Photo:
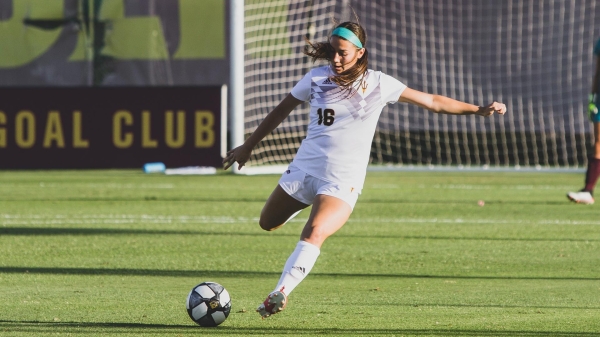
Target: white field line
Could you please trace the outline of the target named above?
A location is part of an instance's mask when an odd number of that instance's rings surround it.
[[[91,188],[89,189],[98,188],[125,189],[163,189],[184,188],[188,186],[184,185],[164,184],[117,184],[113,183],[103,184],[75,183],[47,183],[41,182],[37,184],[16,184],[14,183],[2,184],[2,188],[33,188],[37,187],[44,188]]]
[[[48,225],[71,224],[127,224],[142,223],[165,224],[208,224],[212,223],[225,224],[258,223],[258,217],[203,216],[192,216],[142,215],[112,214],[84,215],[32,215],[4,214],[0,213],[0,225],[4,226],[25,225]],[[600,220],[567,220],[545,219],[535,220],[479,219],[447,218],[350,218],[347,222],[358,223],[391,223],[408,224],[412,223],[467,224],[512,224],[535,225],[600,225]],[[294,218],[291,222],[305,222],[306,218]]]
[[[491,185],[469,184],[436,184],[432,185],[420,184],[416,185],[408,184],[367,184],[366,187],[376,189],[404,189],[408,188],[429,189],[467,190],[547,190],[568,191],[574,189],[574,186],[546,185]],[[48,183],[40,182],[39,184],[31,185],[4,183],[0,186],[4,189],[9,188],[17,188],[21,189],[26,188],[67,188],[71,189],[75,188],[96,189],[115,189],[119,190],[126,189],[168,189],[197,188],[196,186],[164,183],[165,184],[134,184],[130,183],[124,184],[108,183],[104,184],[98,183]]]
[[[404,189],[414,187],[421,189],[437,189],[460,190],[548,190],[569,191],[574,189],[574,186],[543,185],[486,185],[455,184],[441,184],[429,185],[421,184],[417,185],[387,184],[372,184],[365,187],[376,189]]]

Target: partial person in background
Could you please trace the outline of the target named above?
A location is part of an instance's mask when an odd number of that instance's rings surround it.
[[[588,165],[586,173],[584,188],[578,192],[570,192],[566,195],[573,202],[584,204],[594,204],[593,191],[600,174],[600,113],[598,113],[598,99],[600,95],[599,91],[600,87],[599,83],[600,77],[600,40],[599,38],[594,47],[595,62],[596,64],[593,79],[591,92],[589,95],[588,111],[590,119],[593,123],[594,135],[594,143],[591,154],[588,160]]]

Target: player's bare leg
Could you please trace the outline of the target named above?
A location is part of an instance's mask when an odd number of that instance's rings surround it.
[[[275,230],[280,227],[292,218],[302,210],[309,206],[301,202],[288,195],[278,184],[267,201],[261,212],[259,223],[262,229],[269,231]]]
[[[594,158],[599,159],[600,159],[600,123],[594,123],[594,133],[595,137],[594,150]]]
[[[352,208],[344,201],[338,198],[326,195],[317,195],[314,201],[310,216],[302,231],[300,239],[320,248],[325,240],[340,229],[346,223],[352,212]]]
[[[257,309],[257,311],[264,319],[283,310],[287,304],[287,297],[304,278],[308,275],[315,263],[320,253],[320,248],[325,240],[343,226],[352,212],[352,208],[345,201],[331,196],[323,195],[317,195],[314,201],[310,216],[304,228],[300,237],[300,241],[286,262],[283,272],[275,289]]]
[[[593,147],[593,151],[592,155],[589,159],[587,170],[586,172],[585,187],[581,190],[577,192],[570,192],[566,195],[570,200],[577,203],[590,205],[594,203],[593,192],[597,181],[600,175],[600,123],[594,123],[595,142]]]

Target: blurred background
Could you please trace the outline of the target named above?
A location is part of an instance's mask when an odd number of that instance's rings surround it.
[[[193,165],[220,167],[222,153],[232,146],[232,124],[242,120],[244,137],[248,136],[265,116],[313,65],[301,52],[307,40],[325,41],[337,21],[358,21],[366,28],[370,67],[395,77],[414,89],[444,95],[476,104],[486,104],[496,99],[507,104],[510,113],[503,117],[484,118],[436,115],[408,105],[395,104],[384,109],[372,145],[371,164],[384,167],[517,168],[576,170],[585,167],[594,135],[585,109],[592,82],[594,41],[600,36],[600,5],[594,0],[560,1],[526,1],[432,0],[312,1],[244,0],[244,111],[231,111],[227,92],[231,88],[230,13],[234,0],[0,0],[0,169],[65,168],[139,168],[146,162],[159,161],[170,167]],[[305,135],[309,106],[302,106],[256,148],[250,166],[258,167],[289,163]]]

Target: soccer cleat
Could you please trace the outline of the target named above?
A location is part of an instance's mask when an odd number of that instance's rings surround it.
[[[589,205],[594,204],[594,200],[592,195],[590,192],[586,191],[581,191],[577,192],[569,192],[567,195],[568,199],[569,199],[574,202],[583,204],[587,204]]]
[[[278,313],[284,309],[287,303],[287,297],[282,291],[276,291],[268,295],[263,304],[262,304],[255,310],[260,314],[263,319]]]

